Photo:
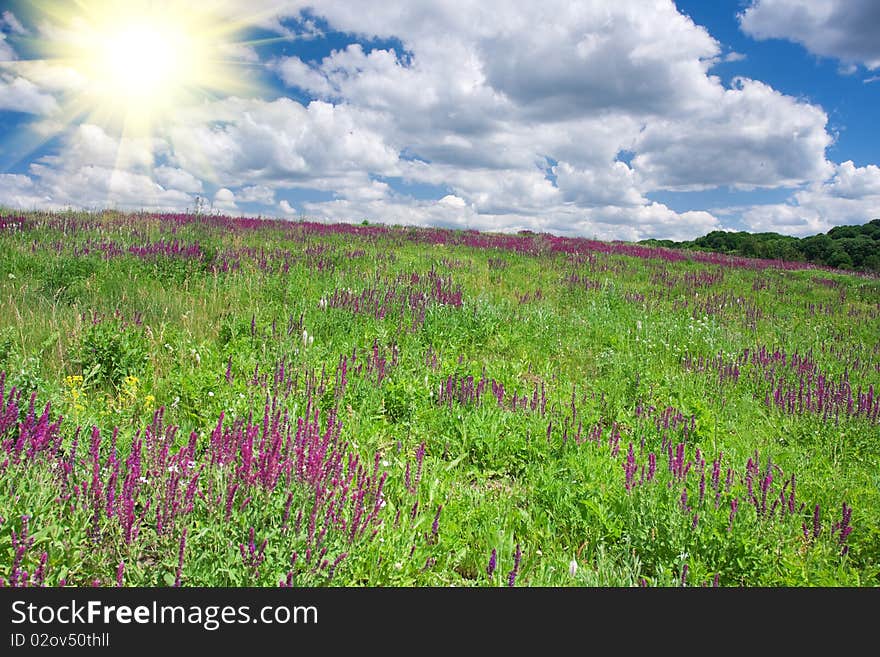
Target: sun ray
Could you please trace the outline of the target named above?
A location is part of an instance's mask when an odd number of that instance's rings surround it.
[[[32,122],[29,129],[16,131],[15,147],[1,150],[18,154],[15,162],[0,161],[4,171],[18,166],[57,137],[72,135],[71,129],[83,124],[95,125],[117,141],[115,164],[107,182],[106,206],[114,204],[116,185],[128,183],[132,174],[128,150],[146,142],[174,152],[174,127],[187,109],[226,98],[265,98],[270,89],[262,62],[241,54],[243,49],[295,38],[290,36],[259,38],[258,26],[275,13],[277,8],[265,5],[260,13],[228,0],[33,0],[17,13],[36,29],[17,39],[19,59],[0,62],[0,69],[33,81],[56,100],[57,108]],[[159,163],[155,151],[138,168],[151,180],[144,191],[144,205],[155,204],[164,190],[155,183],[154,167]],[[208,159],[190,151],[190,157],[204,160],[210,170]]]
[[[7,68],[20,69],[36,65],[59,67],[75,72],[81,82],[63,92],[58,118],[66,126],[80,120],[89,120],[120,136],[135,137],[154,135],[172,120],[181,107],[225,96],[254,96],[266,91],[252,63],[232,57],[228,49],[243,45],[259,16],[237,16],[228,2],[186,2],[178,0],[78,0],[74,2],[54,2],[39,0],[30,5],[31,22],[39,26],[40,39],[30,39],[29,48],[35,55],[26,60],[7,63]]]

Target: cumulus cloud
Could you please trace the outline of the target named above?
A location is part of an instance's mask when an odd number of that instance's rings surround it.
[[[744,32],[757,39],[781,38],[798,43],[814,54],[838,59],[853,72],[852,64],[861,64],[871,70],[880,68],[880,41],[877,37],[880,26],[880,4],[874,0],[756,0],[739,15],[740,25]]]
[[[514,212],[502,212],[495,214],[480,212],[463,198],[453,194],[437,200],[407,200],[396,198],[379,201],[360,202],[348,200],[338,200],[319,203],[305,203],[303,207],[307,216],[323,220],[356,223],[366,218],[377,217],[388,224],[431,226],[506,232],[513,232],[524,229],[573,236],[579,235],[609,240],[635,240],[653,237],[663,237],[677,239],[691,239],[721,227],[717,218],[705,211],[677,213],[663,204],[655,203],[629,208],[614,206],[597,207],[586,210],[569,205],[562,205],[548,208],[539,216]]]
[[[743,211],[743,219],[749,228],[756,231],[772,231],[801,236],[810,235],[826,231],[835,225],[862,224],[871,219],[880,217],[880,167],[873,165],[857,168],[851,160],[835,166],[834,174],[827,180],[796,192],[786,203],[753,206]]]
[[[48,94],[54,94],[70,92],[81,88],[87,83],[83,74],[70,67],[57,62],[41,60],[18,60],[2,66],[10,73],[25,79]]]
[[[282,217],[289,217],[298,214],[297,210],[286,200],[281,200],[278,206],[282,214]]]
[[[21,77],[0,73],[0,110],[4,110],[39,115],[49,115],[58,109],[57,101],[50,95],[43,92],[39,87],[29,80]]]
[[[170,130],[169,137],[174,146],[174,158],[179,165],[203,179],[236,184],[311,184],[320,179],[338,179],[344,181],[354,173],[363,181],[369,180],[365,172],[383,173],[392,172],[399,155],[362,118],[360,111],[351,107],[316,101],[305,107],[293,100],[283,97],[274,101],[232,98],[201,106],[188,112],[181,112],[178,123]]]
[[[830,173],[824,150],[831,142],[825,112],[755,81],[741,80],[727,89],[708,70],[723,57],[720,45],[701,27],[677,12],[672,2],[645,3],[623,0],[614,4],[549,2],[534,6],[484,2],[410,3],[404,12],[379,2],[367,17],[344,3],[323,3],[315,10],[336,27],[371,36],[400,38],[405,50],[366,49],[358,43],[334,52],[318,63],[289,57],[271,64],[286,83],[332,104],[369,109],[362,117],[393,148],[415,154],[418,160],[396,164],[409,179],[447,186],[479,211],[498,218],[509,212],[532,217],[532,226],[540,226],[539,214],[560,203],[585,210],[598,207],[649,208],[645,193],[658,189],[703,189],[721,186],[745,188],[790,186],[821,179]],[[540,169],[545,157],[557,161],[554,183]],[[630,167],[616,158],[623,149],[635,153]],[[642,221],[650,212],[633,213],[633,221]],[[742,57],[729,52],[729,62]]]
[[[264,205],[274,205],[275,201],[275,192],[267,186],[261,185],[255,185],[242,188],[237,197],[243,202],[257,203]]]
[[[237,212],[238,208],[236,204],[236,198],[234,193],[228,188],[221,188],[215,193],[213,201],[212,209],[216,211],[231,213]]]
[[[41,193],[30,177],[19,174],[0,174],[0,203],[8,207],[25,210],[36,209],[58,209],[63,206],[58,205],[48,194]]]
[[[585,207],[614,205],[628,208],[647,204],[645,198],[641,195],[636,187],[633,170],[623,162],[616,161],[604,168],[598,167],[579,169],[566,162],[560,162],[553,168],[557,178],[557,186],[561,191],[565,200]]]
[[[91,124],[82,124],[71,129],[64,137],[65,147],[59,155],[43,157],[42,164],[56,165],[60,168],[71,168],[78,165],[87,165],[112,170],[128,170],[145,173],[151,169],[155,160],[156,152],[164,150],[165,146],[161,140],[142,138],[118,138],[110,135],[101,127]]]
[[[782,94],[761,82],[739,78],[731,89],[718,89],[715,101],[702,111],[698,122],[676,117],[663,118],[649,123],[636,142],[635,149],[638,153],[633,160],[633,166],[649,187],[672,189],[701,189],[727,185],[739,188],[792,186],[826,177],[831,171],[831,166],[825,159],[825,149],[833,142],[826,130],[827,116],[822,109]]]
[[[90,209],[109,207],[124,209],[181,209],[190,205],[192,199],[190,195],[178,190],[165,190],[148,175],[135,172],[88,165],[74,170],[57,168],[35,163],[30,170],[36,189],[52,200],[54,205]]]
[[[48,115],[57,111],[59,106],[56,100],[40,82],[26,72],[33,64],[21,61],[7,38],[7,34],[24,35],[29,33],[9,10],[0,13],[0,111],[10,111],[38,115]],[[46,68],[42,63],[37,67]]]
[[[177,167],[172,167],[164,165],[156,168],[154,171],[156,181],[166,189],[173,189],[192,194],[197,194],[202,192],[203,188],[203,183],[189,172]]]
[[[15,208],[43,207],[49,209],[63,207],[94,209],[101,208],[182,210],[192,205],[192,191],[200,187],[200,183],[192,176],[181,170],[165,166],[154,167],[157,158],[166,152],[168,144],[156,139],[121,139],[110,136],[102,128],[89,124],[82,124],[61,135],[62,146],[57,154],[44,156],[31,164],[27,174],[5,175],[0,186],[0,203]]]

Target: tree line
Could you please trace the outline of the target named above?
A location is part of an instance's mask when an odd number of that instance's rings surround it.
[[[847,225],[834,227],[827,232],[801,238],[771,232],[751,233],[743,231],[734,232],[714,231],[693,240],[678,242],[670,240],[641,240],[640,244],[716,252],[754,258],[809,262],[818,265],[848,270],[880,272],[880,217],[862,225]]]

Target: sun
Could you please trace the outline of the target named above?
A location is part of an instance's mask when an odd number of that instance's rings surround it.
[[[141,102],[173,92],[174,88],[190,81],[187,69],[198,56],[187,36],[166,26],[134,24],[120,26],[114,33],[102,38],[94,49],[95,58],[92,67],[97,81],[104,86],[108,93]],[[175,66],[174,62],[179,62],[182,66]]]
[[[36,2],[33,6],[45,37],[37,44],[45,62],[73,71],[79,82],[69,93],[64,104],[67,122],[73,123],[85,118],[126,136],[149,136],[174,117],[174,113],[201,100],[232,95],[249,95],[260,91],[248,72],[246,62],[234,57],[235,47],[240,45],[249,20],[234,17],[227,3],[198,0],[79,0],[75,2]]]

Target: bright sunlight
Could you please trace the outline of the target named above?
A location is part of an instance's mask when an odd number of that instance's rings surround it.
[[[76,3],[37,3],[34,10],[48,17],[55,27],[51,38],[38,45],[46,60],[71,69],[81,82],[70,94],[65,106],[66,120],[71,122],[85,115],[95,122],[128,136],[151,136],[157,127],[181,108],[207,98],[252,92],[256,89],[232,54],[246,23],[235,20],[222,11],[222,3],[135,0],[124,2],[101,0],[83,0]]]

